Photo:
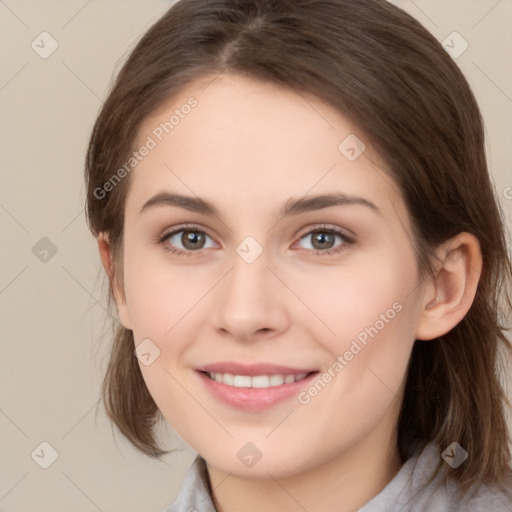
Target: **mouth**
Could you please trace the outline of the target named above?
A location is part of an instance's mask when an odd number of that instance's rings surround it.
[[[197,373],[211,396],[222,403],[229,406],[247,411],[262,411],[294,397],[313,380],[320,371],[306,368],[300,369],[266,364],[252,365],[244,365],[233,363],[224,363],[220,364],[209,365],[196,369]]]

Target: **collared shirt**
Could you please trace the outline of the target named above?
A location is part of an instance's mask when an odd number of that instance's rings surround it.
[[[512,488],[510,494],[482,485],[478,490],[461,497],[457,491],[456,484],[451,482],[441,488],[434,483],[425,487],[440,456],[439,450],[432,444],[428,444],[420,454],[407,460],[398,473],[381,492],[361,508],[357,512],[512,512]],[[189,469],[186,475],[176,501],[162,512],[217,512],[213,503],[210,483],[205,460],[198,455]]]

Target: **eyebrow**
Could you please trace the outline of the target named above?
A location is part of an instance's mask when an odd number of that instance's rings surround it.
[[[340,193],[334,193],[332,194],[323,194],[305,197],[297,199],[291,198],[280,208],[278,215],[280,218],[317,210],[334,206],[338,206],[359,205],[367,207],[377,214],[382,216],[381,210],[372,202],[362,197]],[[149,209],[160,206],[176,206],[193,212],[210,216],[220,218],[220,214],[217,208],[213,204],[206,200],[197,196],[193,197],[164,191],[157,194],[144,203],[140,211],[140,214]]]

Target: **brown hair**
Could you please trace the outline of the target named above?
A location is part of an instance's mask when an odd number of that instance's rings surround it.
[[[434,441],[442,450],[456,440],[471,456],[464,464],[449,473],[464,489],[477,482],[503,483],[510,474],[509,436],[504,411],[506,398],[498,376],[499,348],[511,350],[501,322],[507,321],[512,307],[510,295],[512,267],[507,253],[504,224],[488,172],[484,148],[483,124],[477,103],[464,76],[440,44],[422,25],[404,11],[382,0],[181,0],[170,8],[139,41],[120,70],[94,126],[86,159],[87,219],[94,236],[105,232],[111,245],[115,262],[109,297],[112,306],[112,280],[122,283],[121,258],[125,200],[130,181],[128,175],[100,199],[97,193],[131,154],[142,120],[194,79],[226,72],[276,84],[320,98],[346,116],[373,145],[400,187],[414,226],[413,241],[422,278],[433,276],[434,248],[462,231],[474,234],[480,242],[484,262],[476,296],[466,317],[446,335],[429,342],[416,340],[412,351],[398,428],[399,450],[403,462],[428,441]],[[117,323],[110,361],[103,384],[103,399],[109,416],[130,442],[149,456],[158,457],[164,453],[156,442],[153,428],[160,413],[145,385],[134,352],[133,333]]]

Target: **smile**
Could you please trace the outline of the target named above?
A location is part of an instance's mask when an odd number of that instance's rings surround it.
[[[288,400],[292,400],[318,375],[319,371],[308,368],[291,367],[266,363],[252,364],[243,364],[232,362],[224,362],[206,365],[196,369],[196,373],[199,377],[208,394],[217,401],[233,408],[250,412],[262,412]]]
[[[266,388],[278,386],[291,383],[302,380],[308,375],[308,373],[304,373],[296,375],[289,374],[289,375],[280,374],[251,376],[245,375],[235,375],[228,373],[219,373],[209,372],[208,374],[211,379],[229,386],[240,388]]]

